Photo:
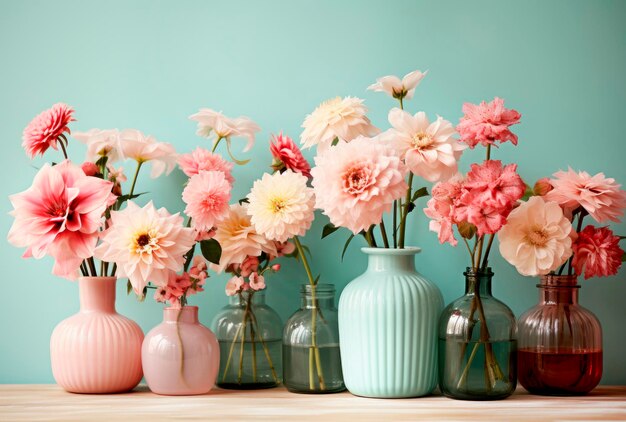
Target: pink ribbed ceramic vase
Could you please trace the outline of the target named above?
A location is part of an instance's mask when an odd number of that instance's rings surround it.
[[[134,388],[142,379],[141,348],[143,333],[140,327],[134,322],[115,311],[115,297],[116,277],[84,277],[79,278],[80,310],[77,314],[61,322],[53,331],[50,344],[52,371],[56,382],[67,391],[77,393],[115,393],[128,391]]]
[[[142,363],[146,381],[150,389],[155,393],[165,395],[193,395],[207,393],[214,386],[218,372],[220,355],[218,342],[214,333],[198,322],[198,306],[185,306],[181,308],[165,307],[163,322],[154,328],[146,335],[142,348]]]

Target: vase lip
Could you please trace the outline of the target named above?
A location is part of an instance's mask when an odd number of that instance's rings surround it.
[[[78,277],[78,281],[91,281],[102,282],[106,281],[117,280],[117,277],[113,276],[80,276],[82,277]]]
[[[536,286],[541,288],[550,287],[563,287],[580,288],[580,285],[578,283],[578,277],[576,274],[568,275],[547,274],[540,276],[540,283]]]
[[[320,283],[315,285],[316,289],[315,287],[316,292],[321,293],[334,293],[335,291],[335,285],[330,283]],[[307,283],[303,284],[301,284],[300,289],[301,293],[310,293],[312,289],[311,285]]]
[[[493,276],[494,274],[491,267],[487,267],[486,269],[482,269],[482,268],[475,271],[472,267],[466,267],[466,269],[463,273],[463,275],[468,276]]]
[[[199,308],[198,306],[194,305],[186,305],[181,307],[167,306],[162,309],[165,311],[173,311],[182,310],[180,311],[187,309],[191,311],[194,310],[198,310]]]
[[[367,255],[388,255],[402,256],[415,255],[421,252],[422,249],[419,247],[412,246],[408,246],[402,249],[398,248],[393,248],[371,247],[362,247],[361,251]]]

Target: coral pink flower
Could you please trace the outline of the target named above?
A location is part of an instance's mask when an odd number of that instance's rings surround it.
[[[377,92],[383,92],[397,99],[404,99],[402,98],[410,99],[413,97],[415,89],[426,75],[428,71],[423,72],[416,70],[406,75],[400,81],[400,78],[394,75],[385,76],[377,79],[376,83],[369,86],[367,89]]]
[[[74,138],[87,145],[87,160],[96,162],[103,157],[107,157],[107,164],[111,164],[123,158],[120,137],[120,132],[116,129],[101,130],[99,129],[92,129],[86,132],[78,132],[73,135]]]
[[[187,205],[184,212],[192,219],[193,227],[200,231],[207,231],[212,229],[225,215],[228,211],[231,192],[231,186],[226,179],[224,173],[220,171],[204,171],[190,178],[189,182],[183,191],[182,198]]]
[[[65,133],[71,133],[68,125],[71,121],[75,121],[72,115],[74,111],[71,107],[63,103],[57,103],[49,109],[42,112],[33,119],[26,127],[23,132],[23,141],[22,145],[25,149],[27,154],[30,158],[34,158],[38,154],[43,155],[49,147],[58,149],[58,139]]]
[[[8,234],[8,241],[15,246],[28,248],[23,256],[39,259],[49,253],[55,260],[53,274],[72,279],[76,278],[81,262],[93,255],[98,237],[98,231],[101,226],[101,218],[107,207],[116,198],[111,194],[112,183],[98,178],[86,176],[80,167],[67,160],[55,166],[45,164],[35,177],[32,186],[24,192],[9,196],[14,209],[11,213],[15,220]]]
[[[404,196],[408,188],[404,179],[407,172],[406,166],[391,147],[364,137],[360,137],[349,143],[341,143],[315,158],[316,166],[312,170],[314,188],[316,200],[316,207],[322,209],[334,225],[346,227],[355,234],[368,229],[371,225],[380,223],[383,213],[391,209],[393,201]]]
[[[214,149],[219,139],[225,139],[229,144],[232,137],[246,137],[248,141],[243,150],[245,152],[250,150],[254,144],[255,134],[261,130],[259,126],[247,117],[243,116],[236,118],[229,118],[221,113],[207,108],[203,108],[197,113],[189,117],[189,119],[198,122],[197,135],[204,137],[212,138]]]
[[[609,228],[605,227],[598,228],[588,225],[578,234],[578,238],[573,246],[574,255],[572,263],[576,273],[580,275],[584,274],[585,279],[597,277],[616,275],[622,263],[622,259],[624,252],[619,245],[620,238],[613,233]]]
[[[349,142],[360,136],[374,136],[380,131],[374,127],[366,116],[367,109],[363,104],[363,99],[351,97],[342,98],[337,97],[321,103],[311,114],[307,115],[302,125],[304,129],[301,135],[301,143],[305,149],[317,145],[319,153],[327,150],[336,138],[341,141]]]
[[[99,173],[100,170],[96,164],[92,162],[86,161],[81,166],[81,168],[85,174],[85,175],[90,176],[94,176]]]
[[[264,277],[256,272],[254,272],[250,275],[249,280],[249,284],[250,288],[256,291],[264,289],[266,286]]]
[[[272,271],[276,272],[280,271],[281,267],[281,264],[275,264],[271,266]]]
[[[300,173],[309,178],[311,177],[309,164],[303,156],[301,151],[291,138],[281,133],[277,136],[273,136],[273,142],[270,143],[270,151],[275,160],[275,164],[273,166],[276,170],[287,169],[296,173]]]
[[[189,269],[189,273],[190,277],[196,280],[196,291],[203,291],[201,287],[208,276],[208,272],[207,271],[208,267],[206,262],[202,256],[194,256],[191,268]]]
[[[500,249],[503,258],[516,267],[520,274],[528,276],[544,275],[556,269],[567,261],[572,253],[572,242],[576,235],[569,220],[565,217],[561,208],[554,202],[545,202],[544,197],[534,196],[510,213],[507,223],[498,234]]]
[[[158,142],[154,137],[145,135],[140,131],[133,129],[125,129],[119,133],[122,154],[125,159],[132,159],[139,163],[151,162],[151,177],[154,178],[158,177],[163,173],[169,174],[175,167],[177,159],[177,155],[172,145],[164,142]]]
[[[555,178],[550,180],[554,189],[546,194],[546,199],[557,202],[564,208],[566,215],[570,215],[576,209],[581,206],[597,221],[601,223],[609,221],[619,222],[624,213],[626,205],[626,191],[622,190],[613,178],[606,178],[602,172],[591,177],[587,172],[576,172],[570,168],[567,172],[561,171],[554,174]]]
[[[257,271],[259,264],[259,259],[256,257],[247,257],[243,262],[240,267],[240,272],[243,277],[247,277],[251,275],[252,273]]]
[[[144,288],[149,281],[159,286],[167,284],[171,270],[176,272],[183,268],[184,256],[195,243],[195,229],[183,227],[183,219],[178,213],[173,215],[164,208],[156,209],[151,201],[142,208],[130,200],[123,211],[112,211],[111,216],[111,226],[101,235],[102,243],[96,248],[94,256],[105,261],[116,263],[118,268],[117,276],[121,278],[127,277],[130,281],[137,294],[142,294]]]
[[[432,190],[432,196],[423,212],[432,220],[429,223],[429,229],[438,234],[438,239],[441,244],[448,242],[455,247],[458,242],[454,236],[453,229],[453,225],[457,223],[454,218],[455,214],[455,208],[461,193],[462,182],[457,179],[453,179],[447,182],[441,182],[435,185]]]
[[[234,179],[231,173],[232,172],[233,164],[225,160],[218,154],[212,153],[205,149],[198,147],[193,152],[186,154],[179,155],[178,163],[182,171],[189,177],[191,177],[203,171],[221,171],[224,175],[226,179],[231,185],[234,183]]]
[[[200,242],[204,240],[209,240],[211,239],[215,236],[216,230],[214,226],[213,228],[207,231],[201,230],[197,230],[199,229],[195,228],[196,232],[196,242]]]
[[[457,163],[465,146],[452,137],[455,132],[451,123],[440,117],[434,122],[430,123],[424,112],[419,112],[413,116],[405,111],[395,107],[389,112],[388,119],[393,128],[386,132],[385,136],[400,153],[410,171],[430,182],[445,181],[457,173]]]
[[[504,108],[504,100],[497,97],[491,102],[487,103],[483,101],[478,105],[467,103],[463,104],[463,111],[465,115],[461,119],[456,129],[460,136],[460,140],[468,144],[470,148],[474,148],[479,142],[484,146],[495,144],[496,140],[502,143],[506,141],[511,141],[515,146],[519,137],[510,131],[509,127],[520,122],[521,115],[516,110]]]
[[[526,188],[525,184],[521,178],[516,172],[517,164],[510,164],[503,167],[501,161],[497,160],[487,160],[482,164],[472,164],[470,170],[464,183],[464,192],[460,200],[465,204],[482,208],[487,207],[496,209],[509,208],[523,196]]]
[[[235,277],[230,278],[225,287],[225,292],[227,296],[233,296],[241,291],[244,285],[244,280],[242,277],[238,276],[233,276]]]

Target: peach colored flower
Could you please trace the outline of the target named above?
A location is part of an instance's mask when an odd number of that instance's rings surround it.
[[[169,174],[175,168],[177,159],[177,155],[172,145],[164,142],[158,142],[154,137],[145,135],[140,131],[133,129],[126,129],[120,132],[120,145],[123,157],[126,159],[132,159],[139,163],[150,162],[152,167],[151,174],[152,179],[158,177],[163,173]]]
[[[311,114],[307,115],[302,126],[304,130],[301,135],[301,143],[305,149],[317,145],[319,152],[324,152],[333,142],[335,138],[345,142],[349,142],[361,135],[366,136],[373,136],[380,132],[370,121],[366,116],[367,109],[363,104],[363,99],[351,97],[340,98],[336,97],[320,104]]]
[[[107,164],[111,164],[123,158],[120,140],[120,132],[116,129],[103,130],[97,129],[92,129],[86,132],[76,132],[73,137],[87,146],[87,152],[86,159],[95,162],[104,156],[108,157]]]
[[[224,173],[220,171],[204,171],[191,177],[182,194],[182,199],[187,205],[184,212],[192,219],[192,223],[194,228],[199,231],[209,231],[221,220],[222,220],[228,211],[231,194],[231,186],[225,177]]]
[[[315,158],[316,166],[312,169],[313,183],[317,208],[322,209],[334,225],[346,227],[355,234],[368,229],[371,225],[380,223],[383,213],[390,210],[393,202],[406,194],[408,186],[404,179],[408,171],[400,158],[390,146],[365,137],[360,137],[349,143],[342,143]]]
[[[518,137],[509,130],[510,126],[520,123],[521,114],[512,109],[508,109],[504,107],[504,100],[497,97],[490,104],[484,101],[477,105],[466,103],[463,106],[464,115],[461,119],[456,129],[460,136],[460,141],[468,144],[472,149],[480,142],[483,146],[492,145],[497,141],[501,143],[510,141],[517,146]]]
[[[26,127],[23,132],[23,141],[22,145],[30,158],[34,158],[38,154],[43,155],[48,148],[51,147],[56,150],[58,149],[58,139],[65,133],[71,133],[68,125],[71,121],[75,121],[72,115],[74,111],[71,107],[63,103],[58,103],[53,105],[50,109],[45,110],[35,117]]]
[[[159,286],[167,284],[171,271],[177,272],[183,268],[184,256],[195,243],[195,229],[183,227],[183,218],[178,213],[172,215],[164,208],[156,209],[151,201],[142,208],[129,200],[126,207],[123,211],[112,211],[111,216],[111,225],[101,236],[102,243],[96,248],[94,256],[104,261],[116,263],[118,268],[117,276],[121,278],[127,277],[130,281],[137,294],[142,294],[144,288],[149,281]]]
[[[315,201],[313,191],[307,184],[308,179],[303,175],[289,170],[283,173],[264,174],[260,180],[255,181],[248,197],[249,203],[247,211],[255,228],[258,233],[263,233],[266,238],[279,242],[283,242],[295,236],[303,236],[310,227],[314,218],[314,209]]]
[[[255,134],[261,130],[259,126],[247,117],[243,116],[235,118],[229,118],[222,113],[207,108],[203,108],[196,113],[189,117],[189,119],[198,122],[197,135],[213,139],[213,147],[215,147],[219,139],[223,138],[230,142],[231,137],[246,137],[248,141],[243,151],[245,152],[250,150],[254,144]]]
[[[221,272],[230,265],[243,263],[246,258],[250,256],[259,256],[264,252],[275,256],[277,253],[275,243],[256,231],[247,212],[246,206],[242,205],[232,204],[224,219],[217,224],[217,228],[214,239],[218,241],[222,249],[222,253],[219,265],[212,266],[216,271]]]
[[[556,269],[567,261],[572,254],[572,242],[576,235],[569,220],[564,216],[563,211],[556,202],[545,202],[544,197],[534,196],[509,214],[507,222],[498,234],[500,249],[503,258],[516,267],[520,274],[528,276],[544,275]]]
[[[221,155],[212,153],[205,149],[198,147],[193,152],[186,154],[179,155],[178,163],[182,171],[189,177],[191,177],[203,171],[219,171],[223,173],[227,181],[232,185],[234,184],[234,179],[231,172],[232,172],[233,164],[223,159]]]
[[[584,271],[584,278],[587,279],[594,277],[611,276],[616,274],[621,266],[624,252],[619,245],[620,237],[615,235],[608,227],[596,228],[588,224],[579,234],[576,241],[573,246],[573,250],[574,254],[572,264],[577,274],[582,275]]]
[[[601,223],[609,221],[619,222],[624,213],[626,205],[626,191],[622,190],[613,178],[606,178],[602,172],[592,176],[583,171],[577,173],[569,167],[568,172],[560,171],[554,174],[554,179],[549,180],[554,189],[546,194],[546,199],[560,204],[568,216],[580,206],[584,208],[596,221]]]
[[[243,288],[244,284],[244,279],[240,276],[232,276],[226,284],[225,288],[225,292],[227,296],[233,296],[240,292]]]
[[[369,86],[367,89],[377,92],[383,92],[397,99],[404,99],[402,98],[410,99],[413,97],[415,89],[426,75],[429,71],[422,72],[418,70],[414,70],[406,75],[401,79],[395,75],[385,76],[377,79],[376,83]]]
[[[35,177],[32,186],[27,190],[9,197],[14,209],[11,213],[15,220],[8,234],[8,241],[16,247],[27,247],[24,257],[32,257],[39,259],[48,254],[55,259],[53,274],[72,279],[76,278],[81,262],[93,255],[103,214],[114,198],[111,192],[113,183],[94,177],[86,176],[80,167],[66,160],[55,166],[45,164]]]
[[[276,170],[282,170],[286,169],[298,173],[300,173],[309,178],[311,177],[309,164],[303,156],[301,151],[291,138],[285,135],[281,132],[278,136],[273,136],[273,142],[270,142],[270,152],[274,158],[274,162],[272,167]]]
[[[444,181],[456,174],[458,170],[457,163],[465,146],[452,137],[455,132],[451,123],[440,117],[431,124],[424,112],[419,112],[414,116],[396,107],[389,112],[388,119],[393,128],[388,131],[385,135],[394,147],[401,155],[410,171],[430,182]]]

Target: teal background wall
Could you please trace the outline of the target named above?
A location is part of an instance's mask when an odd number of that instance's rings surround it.
[[[0,182],[0,231],[5,237],[12,222],[7,195],[26,189],[43,160],[29,161],[21,147],[21,131],[34,115],[60,101],[75,106],[77,121],[71,125],[76,131],[94,128],[136,128],[173,144],[182,153],[209,142],[195,135],[195,124],[187,119],[202,106],[224,111],[229,116],[248,115],[263,128],[251,153],[253,164],[235,169],[236,184],[234,198],[241,198],[269,164],[268,136],[281,130],[298,139],[304,117],[326,98],[349,95],[364,97],[374,124],[387,129],[386,115],[394,100],[364,89],[381,75],[406,73],[415,69],[430,70],[407,107],[458,122],[462,104],[500,96],[523,114],[522,123],[514,128],[520,139],[517,149],[508,143],[495,152],[495,158],[519,163],[519,172],[529,183],[566,167],[604,173],[626,184],[624,117],[626,97],[626,2],[614,1],[341,1],[60,1],[0,1]],[[4,241],[0,243],[2,305],[0,309],[0,383],[53,383],[49,361],[49,337],[56,323],[78,310],[77,284],[51,276],[51,260],[22,260],[21,252]],[[605,372],[603,383],[626,384],[625,271],[609,279],[583,281],[582,303],[596,313],[604,326]],[[418,211],[409,225],[409,243],[424,247],[416,262],[421,272],[439,285],[447,302],[462,294],[462,271],[468,261],[463,247],[438,246],[435,234],[428,231],[426,217]],[[339,291],[365,268],[365,258],[354,243],[342,264],[339,258],[347,233],[337,233],[322,242],[318,237],[327,218],[320,215],[305,240],[314,252],[314,270],[321,273],[323,281],[335,283]],[[519,314],[537,302],[536,279],[521,277],[494,252],[492,262],[496,273],[494,293]],[[306,280],[296,261],[286,261],[283,272],[270,280],[268,299],[285,320],[298,305],[298,285]],[[156,204],[177,212],[184,208],[179,196],[184,178],[178,169],[167,178],[140,180],[139,191],[150,191]],[[161,306],[150,299],[141,304],[125,294],[125,282],[119,282],[118,311],[138,321],[146,332],[161,321]],[[212,277],[205,292],[190,301],[200,306],[200,318],[207,326],[218,309],[225,304],[224,277]],[[462,169],[483,158],[483,150],[464,153]],[[72,142],[70,157],[81,162],[85,148]],[[618,233],[626,234],[626,224],[614,226]]]

